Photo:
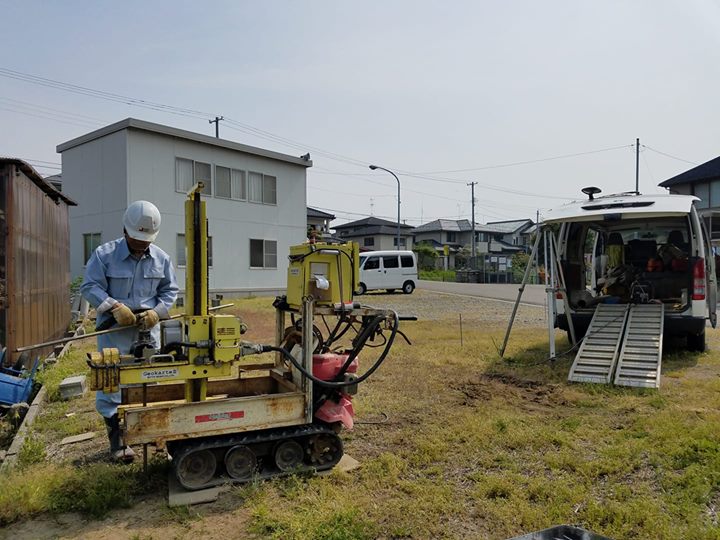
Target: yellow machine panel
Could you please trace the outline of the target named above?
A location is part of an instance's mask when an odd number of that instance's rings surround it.
[[[241,332],[240,327],[240,322],[235,316],[229,315],[214,315],[211,321],[211,338],[214,344],[214,362],[231,362],[237,358],[239,349]]]
[[[352,242],[345,244],[312,244],[308,243],[290,247],[287,287],[287,302],[291,307],[300,309],[303,297],[312,296],[318,306],[329,306],[352,303],[354,290],[359,282],[359,248],[357,243]]]
[[[187,338],[189,342],[195,342],[208,341],[210,334],[210,316],[206,315],[202,316],[198,316],[186,317],[186,322]],[[200,349],[191,347],[188,352],[188,356],[191,363],[195,363],[197,356],[209,356],[209,350],[205,349]]]

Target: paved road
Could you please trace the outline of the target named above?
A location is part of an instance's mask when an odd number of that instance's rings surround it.
[[[431,291],[449,293],[515,302],[521,284],[485,284],[444,282],[419,280],[417,288]],[[546,302],[546,294],[544,285],[527,285],[523,293],[521,301],[525,304],[537,305],[544,306]]]

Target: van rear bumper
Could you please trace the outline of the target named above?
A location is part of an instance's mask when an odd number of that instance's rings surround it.
[[[698,335],[704,332],[706,325],[706,318],[694,317],[686,315],[670,313],[665,315],[664,320],[664,334],[671,336],[685,336],[688,334]],[[593,314],[592,310],[587,312],[577,313],[572,314],[573,325],[577,335],[584,335],[590,324]],[[554,325],[562,330],[568,331],[568,326],[566,314],[558,314]]]

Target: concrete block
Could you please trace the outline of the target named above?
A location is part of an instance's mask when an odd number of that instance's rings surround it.
[[[96,434],[95,432],[88,432],[82,434],[66,437],[60,441],[60,445],[74,444],[80,442],[94,438]]]
[[[189,491],[182,487],[177,480],[174,474],[171,472],[168,479],[168,506],[172,507],[181,506],[185,506],[209,502],[213,502],[217,500],[222,486],[218,486],[194,491]]]
[[[68,399],[83,395],[86,391],[86,375],[80,375],[66,378],[60,383],[59,390],[62,399]]]
[[[349,455],[348,454],[344,454],[339,462],[335,466],[334,468],[329,470],[318,472],[317,474],[321,476],[328,475],[332,473],[332,471],[336,470],[342,472],[349,472],[355,470],[361,466],[360,462]]]

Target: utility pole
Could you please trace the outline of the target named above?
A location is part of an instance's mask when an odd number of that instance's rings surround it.
[[[535,265],[536,269],[537,281],[538,285],[540,283],[539,260],[539,249],[536,253]],[[534,234],[538,235],[540,234],[539,215],[539,208],[536,211],[536,221],[535,223],[536,233]],[[529,265],[532,261],[528,261]]]
[[[639,142],[639,138],[636,138],[636,188],[635,190],[638,195],[639,193],[639,150],[640,143]]]
[[[472,219],[471,252],[471,258],[472,262],[471,266],[474,270],[476,267],[476,242],[475,219],[475,204],[474,187],[478,182],[471,182],[467,184],[471,187],[472,209]]]
[[[209,120],[209,123],[215,123],[215,134],[216,138],[219,138],[219,122],[225,119],[224,118],[223,116],[218,117],[217,115],[214,120]]]

